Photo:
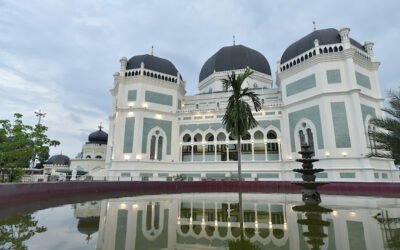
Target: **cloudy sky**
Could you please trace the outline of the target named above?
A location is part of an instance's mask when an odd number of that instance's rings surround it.
[[[33,112],[37,109],[43,109],[47,114],[43,121],[49,128],[48,136],[61,141],[61,146],[51,149],[52,154],[63,152],[71,157],[75,157],[90,132],[95,130],[101,121],[108,131],[108,116],[111,106],[110,89],[112,85],[113,73],[119,70],[119,59],[123,56],[129,58],[135,55],[149,53],[153,44],[155,55],[168,59],[173,62],[185,79],[188,93],[195,94],[197,90],[198,75],[203,63],[220,48],[232,44],[232,35],[236,36],[237,44],[243,44],[264,54],[269,61],[274,73],[276,69],[276,63],[289,45],[312,31],[312,20],[316,21],[317,28],[339,28],[346,26],[351,28],[350,36],[363,44],[366,40],[375,42],[375,57],[382,62],[379,72],[381,88],[385,90],[400,86],[398,59],[399,59],[400,23],[399,18],[400,2],[396,0],[374,1],[280,1],[176,0],[141,1],[59,0],[0,0],[0,119],[12,119],[12,114],[18,112],[23,114],[26,123],[33,124],[38,121]]]

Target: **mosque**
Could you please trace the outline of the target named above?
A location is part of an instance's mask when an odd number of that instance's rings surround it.
[[[254,72],[243,85],[257,94],[262,102],[262,110],[253,114],[259,125],[242,138],[242,174],[245,180],[291,181],[300,179],[300,175],[293,172],[300,165],[296,161],[301,143],[307,142],[315,152],[315,157],[321,160],[314,165],[326,170],[317,177],[327,181],[375,181],[384,182],[399,181],[399,174],[392,160],[373,157],[374,143],[368,132],[376,129],[368,123],[371,118],[382,116],[383,100],[380,89],[378,75],[379,61],[375,60],[372,42],[366,42],[362,45],[351,37],[349,28],[316,29],[286,48],[276,66],[276,78],[274,84],[269,63],[263,54],[244,45],[234,45],[221,48],[206,61],[200,70],[198,86],[199,94],[185,95],[186,83],[182,74],[171,61],[151,54],[138,55],[130,58],[121,57],[119,71],[114,74],[114,81],[111,89],[112,101],[108,135],[101,128],[90,136],[79,159],[71,159],[71,168],[86,171],[93,177],[123,180],[167,180],[181,174],[192,180],[237,178],[237,141],[227,133],[221,122],[231,92],[223,90],[222,79],[232,72],[239,74],[249,67]]]

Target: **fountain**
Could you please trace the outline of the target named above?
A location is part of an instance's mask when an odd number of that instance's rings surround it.
[[[317,202],[318,205],[321,200],[319,192],[317,190],[318,187],[329,183],[327,182],[315,182],[316,177],[315,173],[323,172],[325,169],[313,168],[313,162],[320,161],[317,159],[313,159],[314,151],[311,150],[311,146],[305,143],[301,147],[301,151],[298,153],[302,155],[302,159],[296,159],[296,161],[302,163],[302,169],[295,169],[292,171],[302,174],[302,181],[297,181],[292,183],[303,187],[302,194],[303,201],[306,202],[309,200],[311,202]]]

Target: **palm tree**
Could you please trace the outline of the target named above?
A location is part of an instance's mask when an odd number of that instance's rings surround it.
[[[370,142],[372,142],[371,148],[373,148],[372,156],[376,156],[380,157],[391,158],[395,160],[395,165],[400,164],[400,88],[397,90],[392,90],[388,92],[389,99],[389,107],[382,109],[388,116],[381,118],[375,118],[370,121],[370,123],[378,128],[380,128],[376,130],[368,131]]]
[[[247,88],[242,88],[244,81],[254,72],[247,68],[243,74],[236,75],[234,71],[224,79],[223,83],[225,90],[232,89],[232,94],[229,98],[225,114],[223,117],[222,122],[228,133],[237,138],[238,158],[238,177],[241,181],[241,137],[245,135],[249,130],[255,127],[259,124],[253,116],[251,107],[248,101],[253,104],[255,111],[258,112],[261,108],[261,104],[257,94]]]

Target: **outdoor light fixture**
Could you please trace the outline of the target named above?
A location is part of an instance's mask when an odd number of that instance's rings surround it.
[[[329,157],[330,156],[330,152],[325,152],[325,156]]]
[[[342,156],[345,157],[347,156],[347,152],[342,152]]]

